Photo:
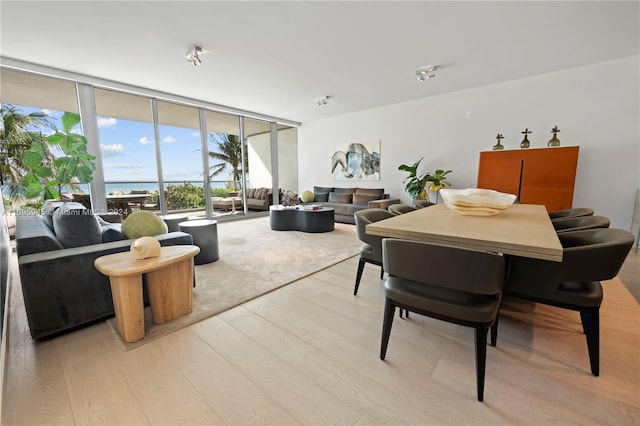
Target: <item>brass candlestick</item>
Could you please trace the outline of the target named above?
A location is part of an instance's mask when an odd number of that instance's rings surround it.
[[[552,139],[550,139],[548,143],[548,147],[553,147],[560,146],[560,141],[557,137],[556,134],[560,131],[557,126],[553,126],[555,127],[551,130],[551,132],[553,135]]]

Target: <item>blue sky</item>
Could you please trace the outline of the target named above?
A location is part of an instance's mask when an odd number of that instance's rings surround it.
[[[109,117],[98,117],[99,134],[105,180],[106,182],[125,181],[157,181],[158,177],[156,164],[154,134],[153,127],[150,123],[122,120]],[[198,129],[190,129],[161,125],[159,129],[163,176],[165,181],[202,181],[202,168],[200,135]],[[38,111],[44,111],[59,129],[62,112],[19,106],[17,107],[25,114]],[[225,172],[213,178],[217,180],[225,181],[230,178]],[[213,150],[216,144],[209,142],[209,150]],[[74,130],[80,134],[80,128]]]

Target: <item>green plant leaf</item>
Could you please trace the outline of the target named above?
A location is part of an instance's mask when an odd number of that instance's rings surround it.
[[[80,115],[75,113],[69,112],[65,112],[62,117],[61,120],[64,132],[68,134],[71,133],[72,129],[80,122]]]
[[[58,132],[48,136],[46,139],[49,144],[57,146],[61,145],[62,141],[66,139],[66,135],[62,133]]]
[[[43,193],[44,189],[44,185],[38,182],[31,182],[25,189],[24,193],[26,198],[33,198],[40,197]]]
[[[43,160],[43,156],[35,150],[31,149],[27,151],[22,155],[22,160],[27,168],[32,169],[37,168]]]

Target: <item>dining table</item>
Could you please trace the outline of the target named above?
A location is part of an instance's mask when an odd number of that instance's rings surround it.
[[[563,249],[544,205],[526,204],[514,204],[494,215],[486,216],[464,215],[450,209],[444,204],[437,204],[366,225],[366,233],[372,235],[433,243],[486,251],[558,262],[562,261]]]
[[[146,194],[111,194],[106,196],[107,207],[110,212],[120,214],[123,218],[132,213],[132,205],[140,209],[153,194]],[[90,194],[73,194],[73,199],[90,209],[91,207]]]

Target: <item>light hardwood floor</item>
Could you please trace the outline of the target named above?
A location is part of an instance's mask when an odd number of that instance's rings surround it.
[[[414,315],[408,320],[395,319],[386,361],[379,360],[383,291],[378,269],[367,264],[358,297],[352,295],[357,258],[352,258],[276,291],[129,352],[124,352],[105,322],[37,344],[30,338],[19,293],[12,288],[9,353],[3,425],[78,424],[134,425],[139,424],[437,424],[587,424],[636,425],[640,423],[640,310],[638,304],[618,278],[608,282],[601,314],[601,377],[591,376],[584,337],[577,313],[529,303],[507,301],[502,312],[497,348],[488,347],[485,403],[476,401],[473,330]]]

